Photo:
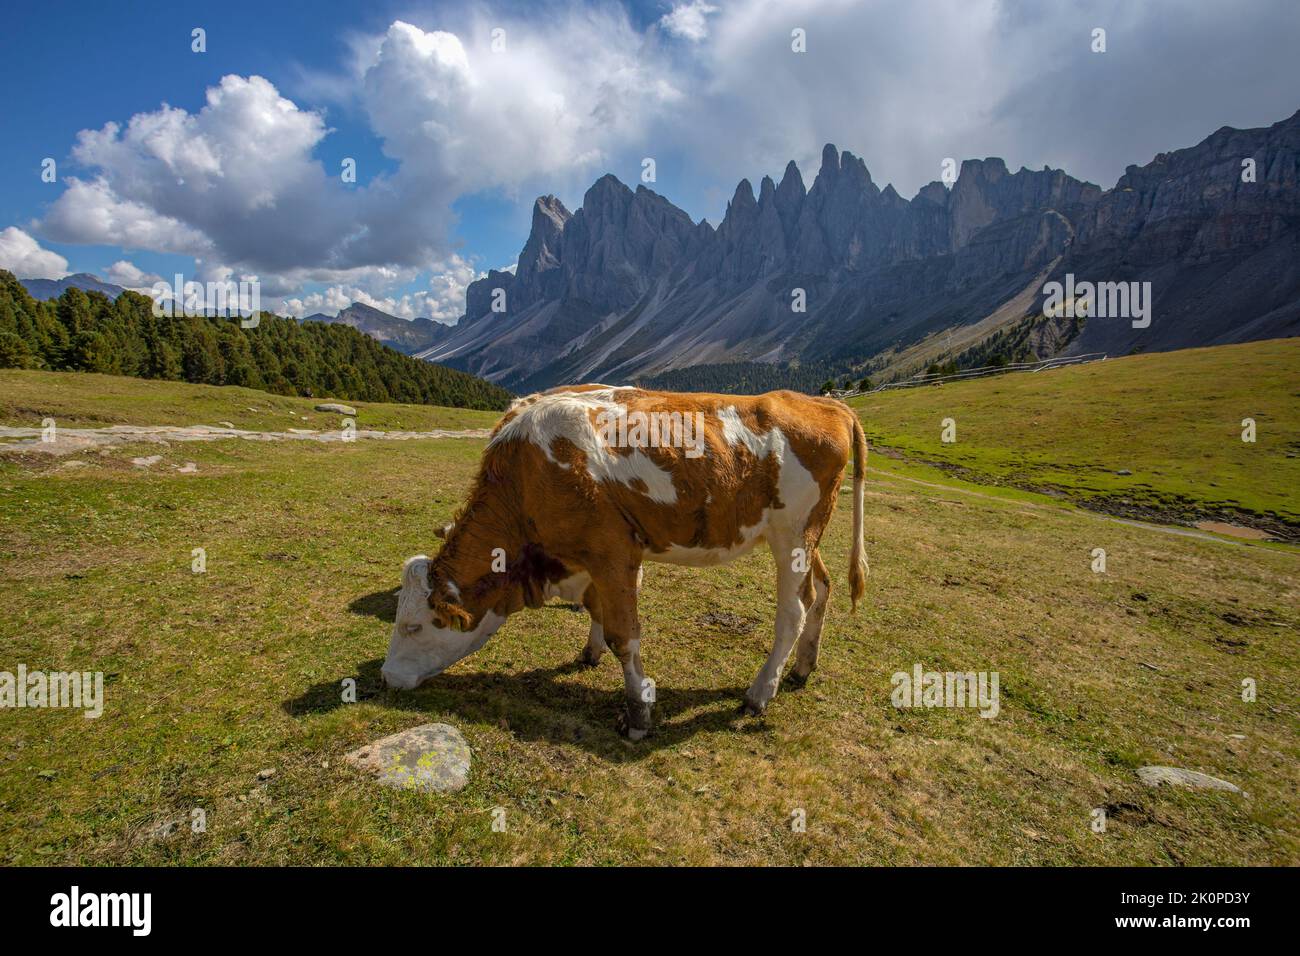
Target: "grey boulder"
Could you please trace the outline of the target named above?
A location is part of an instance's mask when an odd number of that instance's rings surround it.
[[[1138,769],[1137,773],[1142,782],[1149,786],[1157,787],[1164,785],[1203,789],[1223,790],[1235,793],[1244,792],[1233,784],[1218,778],[1202,773],[1179,768],[1160,766],[1145,766]]]
[[[330,412],[348,416],[356,416],[357,412],[355,408],[347,405],[335,403],[322,403],[315,406],[315,411],[326,412]]]
[[[391,788],[424,792],[457,792],[467,785],[471,762],[471,749],[456,727],[440,723],[431,723],[412,728],[380,739],[347,754],[344,759],[348,764],[376,775],[378,783]]]

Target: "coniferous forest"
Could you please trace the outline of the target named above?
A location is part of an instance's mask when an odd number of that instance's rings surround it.
[[[83,371],[219,385],[239,385],[284,395],[502,410],[513,397],[506,390],[469,374],[402,355],[347,325],[298,321],[263,312],[257,327],[243,329],[237,319],[218,317],[153,317],[151,298],[128,290],[115,299],[69,287],[57,300],[36,301],[10,272],[0,270],[0,367]]]

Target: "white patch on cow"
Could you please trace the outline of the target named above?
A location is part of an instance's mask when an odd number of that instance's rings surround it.
[[[521,408],[515,416],[501,428],[489,443],[489,447],[513,440],[529,441],[544,451],[548,460],[561,467],[568,467],[556,459],[552,452],[552,444],[562,437],[584,453],[589,475],[597,482],[615,481],[633,488],[638,481],[644,485],[646,496],[657,503],[672,504],[678,500],[671,473],[663,469],[641,450],[635,449],[626,455],[616,454],[604,445],[592,423],[591,412],[616,415],[620,406],[613,401],[614,387],[582,392],[567,392],[538,396],[536,401]]]
[[[784,508],[764,510],[757,525],[740,529],[741,541],[726,548],[699,548],[673,544],[664,552],[647,551],[645,560],[686,566],[710,566],[728,563],[749,552],[757,544],[766,539],[778,541],[783,549],[786,542],[802,542],[803,533],[812,510],[820,499],[820,488],[812,474],[795,455],[783,433],[775,427],[765,434],[756,433],[744,424],[733,405],[717,411],[725,442],[732,446],[742,445],[759,460],[775,455],[778,468],[778,494]],[[713,500],[710,492],[705,502]]]

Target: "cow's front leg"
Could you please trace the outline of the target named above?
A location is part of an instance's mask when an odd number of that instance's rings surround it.
[[[646,679],[642,665],[640,651],[640,630],[637,609],[637,590],[639,563],[621,569],[612,561],[611,568],[598,576],[593,572],[593,583],[597,590],[604,642],[622,665],[625,682],[625,709],[619,728],[630,740],[641,740],[650,730],[654,688],[653,683]]]
[[[591,619],[588,641],[580,657],[580,662],[587,666],[593,667],[597,665],[600,659],[608,648],[603,635],[598,596],[594,585],[589,585],[583,595],[583,605],[587,609]]]
[[[777,691],[782,671],[805,622],[806,606],[802,594],[809,572],[795,570],[790,548],[779,545],[773,540],[772,548],[777,567],[777,603],[774,645],[766,661],[747,690],[742,708],[744,714],[761,715]],[[813,602],[810,594],[808,604]]]

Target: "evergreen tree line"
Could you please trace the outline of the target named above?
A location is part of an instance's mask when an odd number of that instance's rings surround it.
[[[0,368],[71,370],[219,385],[239,385],[283,395],[361,401],[424,404],[494,410],[505,409],[513,396],[506,390],[469,374],[402,355],[347,325],[299,321],[262,312],[258,326],[244,329],[235,317],[153,317],[153,299],[127,290],[114,301],[102,294],[69,287],[57,300],[35,301],[11,273],[0,269]]]

